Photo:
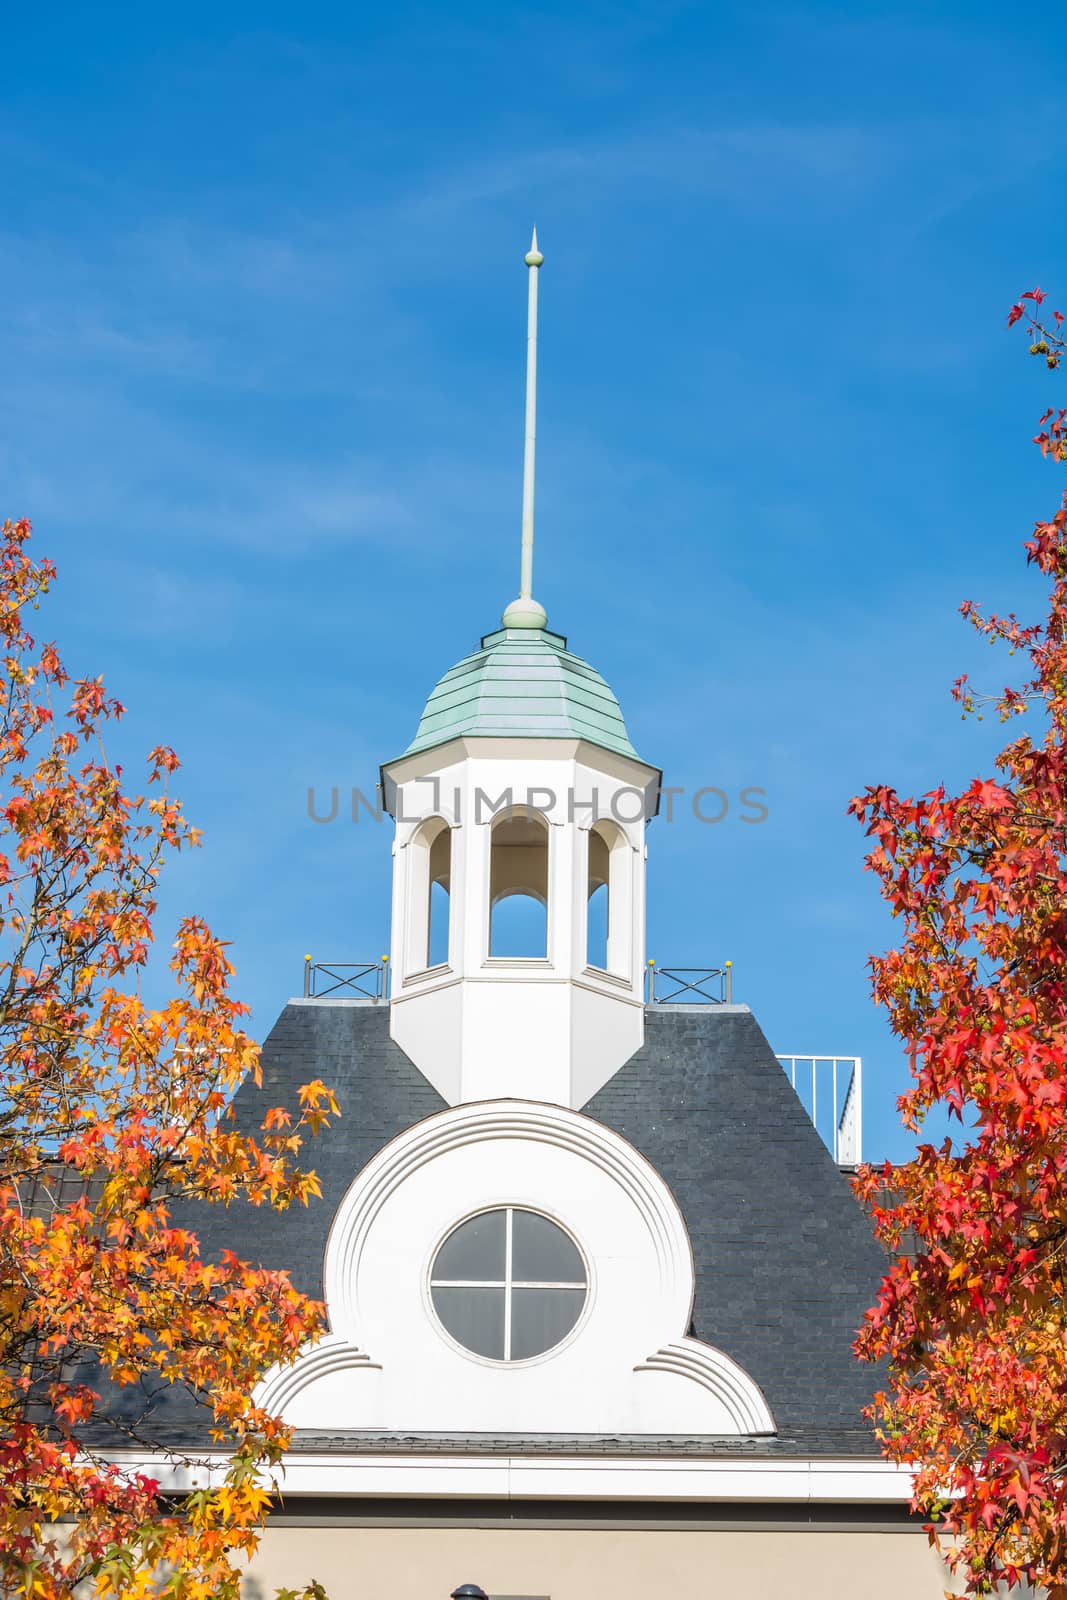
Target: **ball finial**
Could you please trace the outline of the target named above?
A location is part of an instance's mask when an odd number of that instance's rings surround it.
[[[510,603],[503,614],[502,625],[507,628],[544,629],[547,625],[547,616],[543,607],[531,597],[520,597]]]
[[[527,266],[531,268],[539,268],[543,263],[544,258],[538,247],[536,227],[534,227],[532,236],[531,247],[524,259]]]

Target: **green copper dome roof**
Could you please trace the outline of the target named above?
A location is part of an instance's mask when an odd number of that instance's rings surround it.
[[[502,737],[580,738],[628,758],[639,759],[629,739],[619,704],[606,682],[592,666],[567,650],[567,639],[546,629],[503,628],[482,638],[480,649],[457,663],[439,682],[426,703],[415,738],[404,753],[409,756],[461,736]]]

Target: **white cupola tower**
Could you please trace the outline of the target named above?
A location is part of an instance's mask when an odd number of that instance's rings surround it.
[[[546,612],[532,597],[537,308],[538,273],[543,260],[535,235],[530,252],[526,426],[520,595],[505,611],[501,626],[442,678],[427,702],[416,736],[404,754],[381,769],[385,804],[396,820],[391,937],[391,1035],[449,1104],[512,1097],[580,1108],[644,1042],[645,827],[657,804],[660,773],[642,761],[631,745],[618,703],[604,679],[547,626]]]

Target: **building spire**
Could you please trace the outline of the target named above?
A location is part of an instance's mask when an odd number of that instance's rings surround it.
[[[505,627],[538,629],[546,627],[547,619],[545,611],[532,597],[536,423],[537,337],[538,291],[539,270],[544,259],[538,247],[536,228],[534,227],[530,249],[524,258],[528,270],[528,319],[525,430],[521,546],[520,596],[507,607],[502,620]]]

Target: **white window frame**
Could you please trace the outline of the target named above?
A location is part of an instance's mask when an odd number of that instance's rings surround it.
[[[528,1205],[511,1204],[485,1207],[454,1223],[441,1238],[433,1252],[428,1282],[430,1303],[437,1323],[450,1342],[466,1354],[496,1365],[516,1366],[541,1359],[564,1346],[573,1336],[581,1323],[589,1304],[591,1277],[585,1255],[574,1236],[553,1217]],[[542,1289],[583,1290],[584,1300],[573,1325],[557,1343],[528,1357],[513,1359],[511,1355],[512,1301],[514,1289]],[[454,1289],[496,1289],[504,1291],[504,1354],[502,1358],[487,1357],[463,1345],[445,1326],[434,1304],[433,1292],[435,1288]],[[513,1223],[516,1210],[538,1216],[558,1229],[574,1246],[584,1269],[584,1280],[521,1280],[513,1278]],[[433,1267],[443,1246],[460,1227],[480,1216],[490,1215],[501,1211],[505,1212],[505,1266],[503,1279],[442,1279],[434,1274]]]

